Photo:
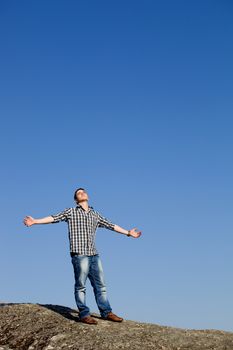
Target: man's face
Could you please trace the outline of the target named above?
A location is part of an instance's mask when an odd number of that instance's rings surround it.
[[[79,190],[76,192],[76,196],[78,203],[85,201],[88,201],[89,199],[87,192],[84,190]]]

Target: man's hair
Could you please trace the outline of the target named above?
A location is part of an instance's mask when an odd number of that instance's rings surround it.
[[[77,203],[77,199],[76,194],[79,190],[86,190],[83,188],[79,188],[75,190],[74,197],[74,199]]]

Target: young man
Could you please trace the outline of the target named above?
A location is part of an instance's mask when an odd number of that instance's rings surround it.
[[[24,217],[24,223],[27,227],[36,224],[42,224],[57,223],[61,221],[67,221],[69,230],[70,253],[74,271],[75,283],[74,290],[74,294],[79,313],[80,321],[89,324],[97,324],[97,322],[90,314],[90,310],[86,304],[86,281],[88,277],[94,290],[95,299],[101,315],[102,319],[120,322],[124,319],[119,317],[113,313],[107,297],[103,269],[99,254],[95,246],[95,240],[96,228],[101,227],[106,228],[134,238],[139,238],[142,233],[135,228],[127,230],[111,222],[90,206],[88,204],[89,197],[84,188],[78,188],[73,195],[77,205],[77,207],[67,208],[63,211],[53,215],[39,219],[35,219],[30,216]]]

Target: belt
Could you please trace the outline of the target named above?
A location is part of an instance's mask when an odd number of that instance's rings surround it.
[[[70,252],[70,255],[71,257],[79,255],[83,255],[84,254],[79,254],[75,252]],[[100,254],[96,254],[94,256],[98,255]],[[91,254],[91,256],[92,256],[92,255]]]
[[[70,252],[70,256],[72,257],[78,255],[78,253],[72,252]]]

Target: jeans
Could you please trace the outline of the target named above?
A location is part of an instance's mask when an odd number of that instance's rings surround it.
[[[85,255],[76,255],[72,256],[72,262],[74,270],[75,281],[74,290],[74,294],[76,303],[79,310],[79,317],[82,318],[90,314],[90,310],[86,304],[86,288],[85,286],[87,278],[88,277],[90,281],[93,288],[96,302],[102,317],[106,317],[108,313],[112,311],[110,304],[107,298],[105,281],[104,278],[103,269],[99,254],[91,256]]]

